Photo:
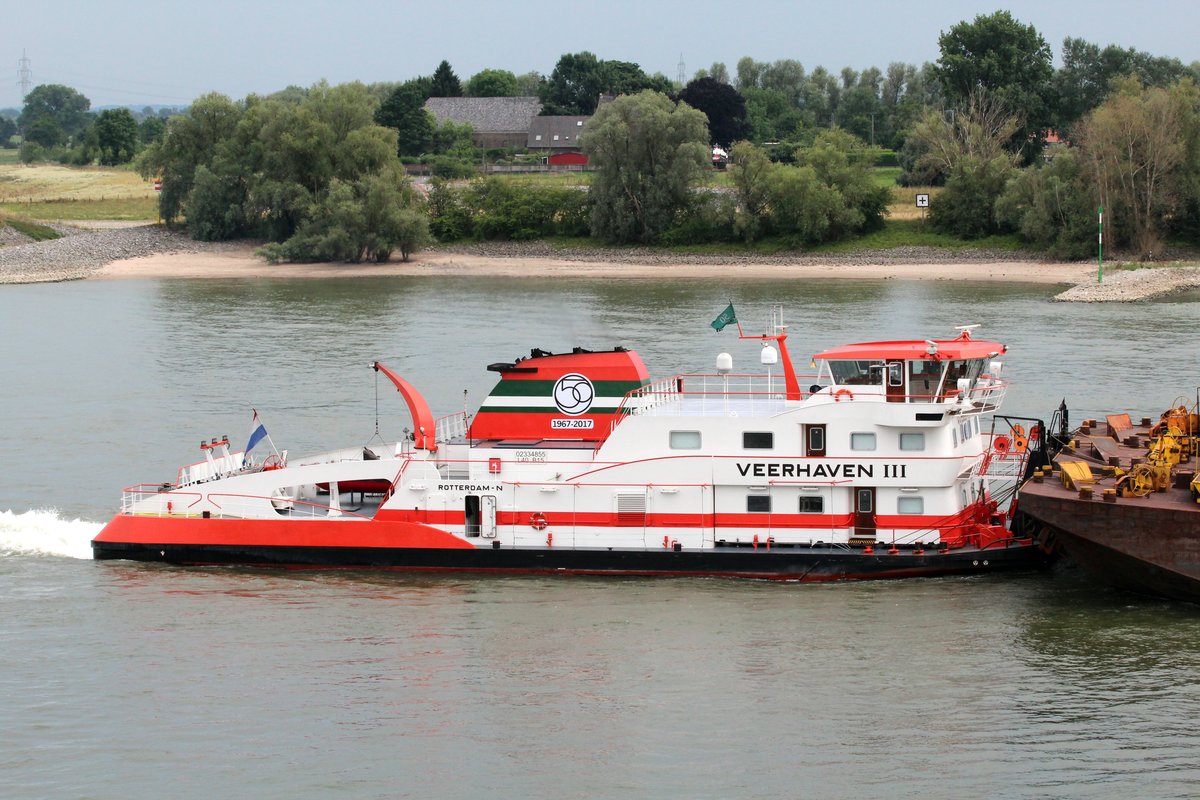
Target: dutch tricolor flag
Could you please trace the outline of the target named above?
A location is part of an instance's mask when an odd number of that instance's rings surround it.
[[[252,422],[252,428],[250,436],[244,452],[244,465],[249,464],[249,459],[252,449],[262,440],[267,437],[267,432],[264,426],[260,420],[256,409],[252,409],[253,413]]]

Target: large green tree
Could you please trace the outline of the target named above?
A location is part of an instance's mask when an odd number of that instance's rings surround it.
[[[424,108],[425,98],[419,86],[410,81],[400,85],[391,91],[375,113],[375,123],[396,130],[398,135],[398,153],[404,156],[417,156],[425,151],[433,135],[434,127],[434,119]]]
[[[40,120],[49,119],[62,130],[66,137],[73,138],[82,132],[89,124],[90,99],[74,89],[63,85],[53,84],[46,84],[35,87],[25,98],[24,106],[17,123],[23,132]]]
[[[554,115],[566,115],[591,114],[596,108],[599,95],[602,90],[601,62],[594,53],[584,51],[579,53],[561,55],[548,79],[541,85],[539,95],[543,105],[543,114]]]
[[[951,104],[964,102],[981,88],[1009,109],[1019,110],[1023,117],[1023,126],[1014,134],[1013,147],[1024,147],[1026,161],[1037,152],[1041,136],[1052,123],[1052,105],[1051,101],[1053,72],[1050,47],[1033,26],[1022,24],[1006,11],[998,11],[990,15],[979,15],[971,22],[961,21],[939,37],[940,56],[935,71]]]
[[[711,142],[728,148],[733,142],[746,138],[749,131],[746,104],[741,94],[729,84],[710,77],[702,77],[692,81],[679,93],[679,99],[696,109],[704,112],[708,120],[709,133]]]
[[[396,130],[374,124],[378,100],[359,82],[331,87],[323,82],[308,89],[266,97],[248,97],[241,105],[219,95],[202,96],[184,115],[170,119],[164,139],[148,147],[138,163],[144,175],[162,175],[163,190],[160,202],[164,218],[173,222],[184,216],[190,233],[197,239],[225,239],[252,235],[274,241],[262,251],[271,260],[382,260],[398,250],[404,256],[424,242],[420,223],[412,216],[419,203],[399,162]]]
[[[139,141],[139,132],[138,125],[131,112],[124,108],[106,110],[100,113],[92,129],[94,134],[100,163],[104,165],[116,165],[126,163],[132,160],[136,153]]]
[[[1111,44],[1103,48],[1079,38],[1067,37],[1062,46],[1062,67],[1055,73],[1054,82],[1057,103],[1055,125],[1064,131],[1101,103],[1113,89],[1114,80],[1132,75],[1144,86],[1167,87],[1187,74],[1187,69],[1178,59],[1159,57],[1131,48],[1122,48]]]
[[[466,87],[466,95],[472,97],[509,97],[518,95],[519,89],[517,77],[511,71],[494,69],[484,69],[472,76],[468,81]]]
[[[195,100],[186,113],[169,119],[166,134],[162,140],[146,149],[139,160],[139,169],[145,177],[160,177],[163,181],[159,199],[160,214],[170,224],[183,215],[187,199],[192,190],[197,166],[211,164],[217,155],[218,146],[232,137],[242,115],[242,108],[228,97],[217,93],[210,93]]]
[[[652,242],[675,224],[691,203],[693,189],[701,180],[710,158],[706,117],[703,113],[650,89],[637,94],[619,97],[598,110],[580,138],[581,146],[596,169],[590,188],[593,203],[592,218],[592,235],[613,242]]]
[[[1076,129],[1079,149],[1097,198],[1108,214],[1107,220],[1120,241],[1130,244],[1144,259],[1161,252],[1164,234],[1175,212],[1198,196],[1197,170],[1200,166],[1200,92],[1191,80],[1183,81],[1169,88],[1143,88],[1134,78],[1118,84],[1113,95],[1086,116]]]
[[[430,96],[435,97],[461,97],[463,93],[461,82],[451,67],[448,61],[444,60],[438,64],[431,81]]]
[[[539,94],[545,115],[589,115],[595,110],[601,93],[632,94],[648,89],[665,93],[672,90],[671,82],[659,75],[647,75],[636,63],[619,61],[603,61],[590,51],[561,56],[548,80],[540,85]]]

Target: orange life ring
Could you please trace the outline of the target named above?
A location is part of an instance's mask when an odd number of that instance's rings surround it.
[[[844,388],[837,391],[834,395],[835,402],[839,402],[844,394],[848,400],[853,400],[854,396],[851,390]]]
[[[1001,435],[995,437],[992,444],[993,449],[997,452],[1002,453],[1006,453],[1010,448],[1010,440],[1005,436]]]
[[[530,520],[530,524],[533,529],[540,531],[546,529],[548,526],[548,522],[544,514],[538,512],[532,514]]]
[[[1028,444],[1028,440],[1022,437],[1018,436],[1014,441],[1013,445],[1016,452],[1024,452],[1027,448]]]

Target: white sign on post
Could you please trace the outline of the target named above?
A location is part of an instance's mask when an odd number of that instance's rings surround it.
[[[921,208],[925,208],[929,207],[930,195],[928,194],[920,193],[916,195],[916,207]]]

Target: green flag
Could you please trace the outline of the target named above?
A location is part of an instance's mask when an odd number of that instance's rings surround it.
[[[710,326],[719,332],[724,329],[727,325],[737,322],[736,314],[732,303],[730,303],[726,309],[714,319]]]

